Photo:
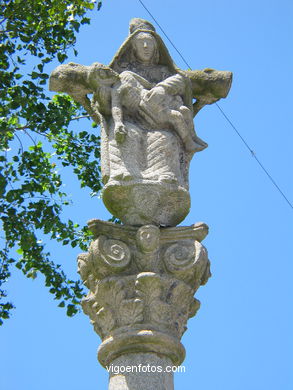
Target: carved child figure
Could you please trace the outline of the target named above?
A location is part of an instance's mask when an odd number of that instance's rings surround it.
[[[127,132],[123,122],[123,108],[126,110],[127,116],[137,117],[137,120],[146,122],[149,127],[154,128],[168,126],[173,128],[182,141],[185,148],[188,152],[195,152],[203,149],[208,145],[197,137],[194,131],[192,114],[188,107],[184,105],[183,100],[180,95],[184,86],[184,77],[178,74],[169,77],[165,80],[155,85],[151,83],[144,78],[131,71],[124,71],[120,75],[110,68],[97,63],[89,75],[89,80],[90,84],[95,86],[98,97],[98,101],[105,101],[109,102],[110,98],[111,113],[115,124],[114,132],[116,141],[120,143],[124,141]]]

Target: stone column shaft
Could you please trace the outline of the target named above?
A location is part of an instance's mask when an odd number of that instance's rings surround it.
[[[174,390],[172,366],[172,362],[169,358],[161,357],[153,353],[133,353],[123,355],[113,360],[110,367],[109,378],[109,390]]]

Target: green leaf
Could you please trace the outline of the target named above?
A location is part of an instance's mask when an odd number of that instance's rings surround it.
[[[67,306],[67,316],[71,317],[75,315],[76,314],[78,310],[75,305],[69,304]]]
[[[83,132],[83,139],[69,127],[73,117],[81,116],[84,110],[67,95],[58,94],[52,100],[47,87],[48,75],[46,71],[52,61],[64,62],[68,57],[70,49],[77,55],[74,45],[76,41],[76,33],[83,24],[89,23],[88,13],[94,3],[87,0],[78,0],[74,2],[51,1],[49,8],[47,2],[14,0],[4,2],[1,28],[10,34],[2,34],[0,51],[1,73],[1,81],[0,132],[0,215],[3,240],[0,244],[0,261],[1,265],[0,284],[8,280],[11,274],[19,268],[26,277],[34,279],[40,272],[45,277],[45,285],[61,307],[66,307],[69,317],[77,313],[80,300],[84,293],[81,283],[68,278],[60,265],[55,263],[51,258],[58,259],[58,252],[51,255],[46,249],[45,243],[54,240],[61,245],[79,246],[83,250],[87,249],[90,236],[75,223],[67,220],[62,210],[74,201],[64,192],[63,184],[70,184],[75,176],[82,186],[97,194],[101,188],[99,158],[99,138],[87,132]],[[8,317],[13,305],[8,302],[0,304],[0,324]],[[65,168],[72,173],[70,179],[63,175]],[[66,10],[67,5],[72,5],[71,12]],[[6,295],[0,289],[0,299]],[[68,19],[70,15],[75,16],[71,23]],[[100,10],[102,1],[96,6]]]

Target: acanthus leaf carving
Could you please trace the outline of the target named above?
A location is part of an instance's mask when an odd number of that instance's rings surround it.
[[[109,340],[117,340],[117,348],[120,349],[120,336],[127,338],[127,334],[137,335],[141,333],[148,337],[156,334],[159,340],[170,337],[170,344],[175,339],[179,354],[180,338],[187,328],[187,320],[195,315],[200,306],[200,302],[192,296],[200,285],[205,283],[210,276],[209,263],[206,249],[198,240],[198,229],[207,230],[206,226],[202,223],[188,227],[178,227],[179,237],[176,241],[176,228],[159,228],[153,225],[147,225],[139,227],[120,226],[114,226],[112,232],[109,222],[103,225],[102,221],[92,221],[91,225],[96,226],[95,238],[90,247],[89,253],[80,255],[78,259],[79,271],[86,285],[90,290],[89,294],[82,301],[83,310],[90,318],[95,330],[105,342],[106,352]]]
[[[144,304],[144,318],[145,322],[153,322],[158,324],[167,323],[171,320],[171,313],[169,305],[165,302],[164,302],[162,298],[165,281],[160,275],[150,272],[145,272],[138,275],[135,286],[137,295],[141,298]]]
[[[82,300],[82,306],[85,313],[89,315],[96,331],[103,338],[107,336],[111,330],[112,330],[120,324],[118,312],[122,302],[125,298],[125,293],[122,282],[113,278],[108,278],[98,283],[95,293],[90,293],[87,297]]]
[[[195,316],[200,307],[201,304],[200,301],[195,298],[194,297],[190,305],[190,316],[189,316],[190,318]]]
[[[122,303],[120,313],[121,319],[121,323],[123,326],[128,325],[132,325],[140,323],[144,322],[143,321],[143,303],[141,299],[132,299],[128,300],[124,300]]]
[[[115,326],[115,320],[112,311],[109,310],[104,307],[102,307],[97,313],[95,318],[94,325],[101,333],[101,337],[104,338],[112,331]]]
[[[172,309],[172,318],[174,325],[175,329],[179,336],[183,336],[182,335],[186,329],[186,324],[188,319],[194,315],[194,303],[193,290],[189,286],[184,283],[178,281],[173,283],[172,284],[168,292],[167,299]]]
[[[88,253],[82,253],[78,255],[78,272],[80,275],[84,283],[87,288],[91,289],[92,285],[92,283],[90,283],[94,281],[94,270],[90,254]]]
[[[115,314],[119,312],[119,308],[120,308],[123,301],[126,297],[126,292],[123,285],[122,281],[116,278],[112,277],[112,278],[105,279],[99,283],[96,293],[96,298],[98,303],[101,307],[105,307],[110,309],[116,317],[116,322],[119,323],[119,316],[115,315]]]

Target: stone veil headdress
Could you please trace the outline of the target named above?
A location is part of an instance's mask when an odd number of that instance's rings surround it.
[[[135,36],[142,32],[151,34],[155,38],[157,45],[157,54],[156,65],[166,65],[171,73],[177,73],[179,69],[177,67],[174,63],[168,51],[168,50],[160,36],[156,32],[155,27],[149,22],[143,19],[138,18],[134,18],[130,20],[129,31],[129,35],[122,45],[120,47],[114,57],[109,66],[119,73],[128,68],[129,64],[133,63],[135,59],[132,45],[132,41]]]

